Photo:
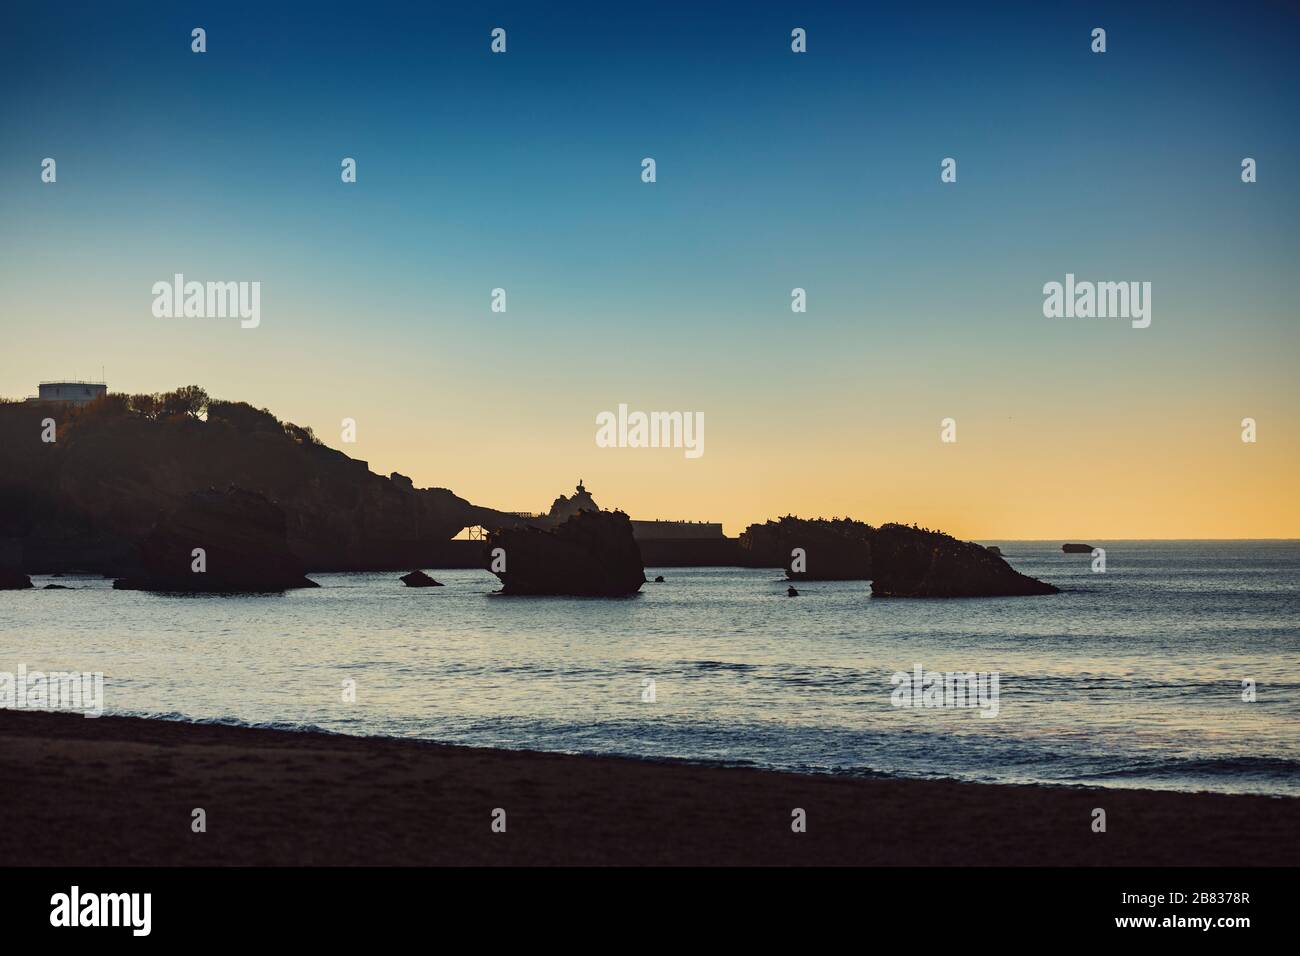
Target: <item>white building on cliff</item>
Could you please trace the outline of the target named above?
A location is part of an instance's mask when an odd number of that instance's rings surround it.
[[[74,380],[52,381],[39,383],[39,395],[26,398],[28,402],[58,402],[83,405],[107,394],[107,386],[105,382],[97,382]]]

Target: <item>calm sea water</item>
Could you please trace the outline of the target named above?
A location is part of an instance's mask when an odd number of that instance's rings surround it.
[[[322,588],[268,597],[178,597],[114,591],[102,578],[60,578],[80,590],[0,593],[0,669],[103,671],[107,713],[427,739],[482,746],[679,758],[806,771],[1300,795],[1300,542],[1092,542],[1107,547],[1107,573],[1091,573],[1089,555],[1063,555],[1058,545],[1039,542],[998,543],[1013,566],[1065,588],[1057,597],[950,601],[871,600],[866,583],[807,583],[792,600],[777,570],[647,569],[668,579],[624,600],[492,597],[496,578],[479,571],[434,571],[444,588],[406,590],[392,574],[313,574]],[[890,677],[919,663],[929,670],[999,672],[1000,713],[988,720],[974,710],[894,708]],[[1256,681],[1257,701],[1242,701],[1242,679]],[[356,703],[343,702],[342,684],[356,681]],[[642,701],[644,679],[655,681],[655,702]]]

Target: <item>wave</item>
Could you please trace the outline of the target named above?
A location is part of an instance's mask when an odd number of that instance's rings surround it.
[[[758,670],[759,665],[746,663],[704,660],[696,661],[678,661],[677,664],[684,669],[692,669],[704,671],[725,671],[746,672]]]
[[[349,735],[345,732],[305,722],[280,720],[250,721],[231,716],[199,717],[179,712],[158,712],[133,710],[105,709],[105,716],[135,717],[143,719],[175,722],[200,725],[228,726],[242,728],[262,729],[302,733]],[[361,721],[345,721],[357,724]]]
[[[1072,775],[1074,780],[1098,780],[1136,778],[1211,777],[1264,777],[1272,779],[1300,779],[1300,760],[1274,757],[1238,756],[1234,757],[1185,757],[1131,764],[1121,768]]]

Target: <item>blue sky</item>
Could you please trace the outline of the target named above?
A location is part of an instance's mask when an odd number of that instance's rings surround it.
[[[1284,4],[1200,5],[1012,4],[989,10],[934,5],[885,11],[855,4],[363,4],[34,4],[11,12],[0,45],[0,321],[10,346],[0,358],[0,395],[30,394],[37,378],[107,371],[113,388],[150,392],[193,381],[330,433],[347,413],[363,422],[357,456],[500,507],[535,507],[571,485],[575,469],[636,515],[757,520],[771,511],[926,509],[904,491],[932,463],[908,444],[914,429],[930,442],[940,414],[976,423],[1042,415],[1036,433],[1004,433],[983,452],[1046,480],[1062,455],[1105,453],[1104,435],[1176,421],[1192,437],[1257,410],[1271,421],[1266,487],[1295,461],[1297,194],[1297,17]],[[715,448],[700,463],[591,447],[592,415],[618,405],[705,411]],[[179,270],[194,278],[261,280],[264,320],[258,331],[153,319],[147,290]],[[1086,278],[1153,282],[1153,327],[1045,321],[1040,287],[1071,272]],[[943,518],[984,534],[1004,529],[1006,512],[977,495]],[[1178,518],[1133,527],[1137,509],[1098,499],[1095,530],[1152,534]],[[1187,438],[1184,455],[1137,463],[1182,473],[1213,452]],[[507,288],[508,314],[487,311],[490,289]],[[489,30],[508,30],[508,54],[489,53]],[[1259,161],[1259,183],[1240,183],[1242,156]],[[58,184],[39,182],[42,157],[58,159]],[[793,286],[808,289],[809,313],[789,312]],[[358,183],[339,183],[341,157],[357,159]],[[957,158],[958,183],[940,184],[939,161]],[[808,30],[808,54],[789,52],[793,26]],[[207,29],[208,53],[190,53],[191,27]],[[1089,51],[1092,27],[1107,29],[1107,53]],[[658,182],[640,182],[642,157],[656,158]],[[954,477],[993,495],[994,476]],[[1131,465],[1143,442],[1125,437],[1120,461]]]

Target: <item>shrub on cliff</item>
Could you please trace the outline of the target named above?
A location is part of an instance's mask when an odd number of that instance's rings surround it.
[[[283,424],[266,408],[259,409],[246,402],[211,400],[208,404],[208,422],[226,424],[240,432],[249,433],[258,431],[277,432],[282,430]]]

